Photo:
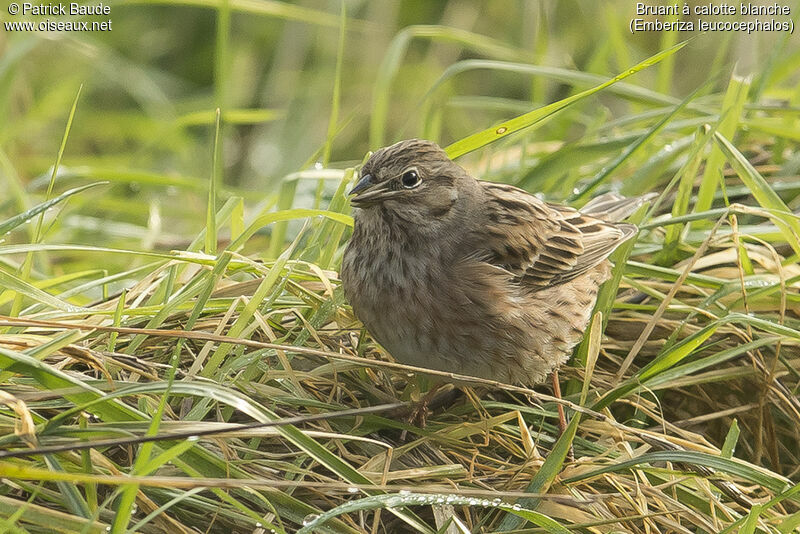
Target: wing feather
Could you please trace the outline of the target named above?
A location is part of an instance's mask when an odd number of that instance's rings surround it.
[[[482,182],[487,198],[485,206],[488,223],[482,230],[486,242],[478,244],[486,248],[488,261],[509,271],[523,283],[534,288],[548,287],[567,282],[583,274],[603,261],[622,243],[635,233],[636,227],[629,224],[608,222],[594,216],[583,214],[572,208],[565,206],[549,204],[520,189],[503,184]]]

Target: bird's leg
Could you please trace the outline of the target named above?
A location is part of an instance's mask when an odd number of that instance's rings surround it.
[[[445,383],[439,382],[433,384],[429,391],[421,398],[414,408],[409,417],[409,422],[422,428],[426,427],[427,413],[430,405],[439,390]]]
[[[557,402],[557,407],[559,418],[558,426],[559,428],[559,437],[561,437],[565,432],[567,428],[567,421],[563,404]],[[558,371],[554,370],[551,376],[554,395],[557,399],[562,400]],[[570,461],[574,461],[574,450],[571,444],[566,458]]]
[[[559,436],[564,434],[566,430],[567,424],[565,412],[562,403],[557,403],[557,407],[559,418]],[[557,399],[562,399],[558,371],[554,370],[551,376],[552,380],[552,384],[554,395]]]

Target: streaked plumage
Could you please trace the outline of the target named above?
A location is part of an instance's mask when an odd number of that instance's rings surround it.
[[[401,363],[514,383],[537,384],[567,359],[587,328],[599,286],[609,277],[609,254],[637,231],[634,225],[617,222],[635,210],[642,201],[609,194],[596,198],[580,211],[543,201],[516,187],[474,180],[433,142],[411,139],[376,151],[361,169],[361,179],[353,190],[355,229],[344,255],[341,275],[345,293],[355,313],[377,340]]]

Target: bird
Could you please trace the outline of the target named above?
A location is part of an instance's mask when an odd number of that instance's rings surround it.
[[[643,204],[643,198],[625,198],[611,192],[593,199],[580,210],[547,202],[515,186],[475,179],[434,142],[412,138],[375,151],[364,164],[350,193],[354,222],[353,233],[343,255],[340,275],[344,293],[355,315],[373,337],[398,363],[526,386],[539,384],[552,374],[557,389],[557,369],[569,358],[588,326],[601,284],[610,278],[609,254],[638,232],[636,225],[620,222]]]

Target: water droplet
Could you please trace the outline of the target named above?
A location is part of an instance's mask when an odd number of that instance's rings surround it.
[[[258,528],[261,528],[262,526],[263,525],[259,522],[257,522],[255,526]]]
[[[493,498],[492,504],[493,506],[497,506],[501,504],[501,502],[502,502],[500,498],[495,498],[494,500]]]
[[[187,441],[191,442],[195,442],[199,440],[199,437],[195,435],[191,436],[190,435],[187,439]]]
[[[320,518],[319,514],[310,514],[306,516],[305,516],[302,522],[303,526],[308,526]]]
[[[488,499],[485,499],[481,501],[482,506],[489,506],[490,502]]]
[[[50,206],[52,207],[48,207],[46,211],[48,211],[49,212],[54,210],[54,207]]]
[[[668,144],[663,147],[664,151],[669,152],[671,152],[673,149],[672,145]]]
[[[573,187],[572,193],[575,195],[579,194],[580,192],[579,188],[575,187],[574,189]]]
[[[411,492],[409,490],[405,489],[401,490],[399,492],[400,495],[410,495]]]
[[[445,502],[445,498],[441,496],[440,495],[437,499],[436,497],[436,502],[437,504],[441,504]]]
[[[30,224],[32,222],[32,218],[31,220],[30,218],[26,220],[25,223],[26,224]]]
[[[514,511],[518,511],[521,510],[521,506],[520,505],[515,503],[512,507],[512,508]]]
[[[317,170],[321,170],[324,168],[322,163],[318,161],[314,164],[314,168]]]
[[[496,130],[496,134],[500,135],[505,133],[509,130],[508,129],[507,127],[500,127]]]
[[[358,493],[359,489],[356,487],[348,487],[347,490],[347,492],[353,494]]]

